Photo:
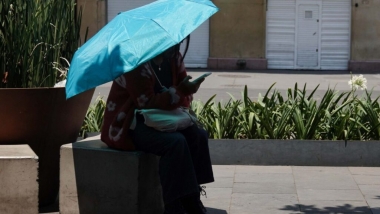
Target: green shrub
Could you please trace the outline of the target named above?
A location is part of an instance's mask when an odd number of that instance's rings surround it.
[[[90,105],[89,109],[88,109],[82,126],[80,131],[80,135],[81,137],[85,137],[86,133],[93,132],[100,132],[103,121],[105,109],[106,109],[106,102],[101,98],[103,97],[98,97],[95,102],[94,104]]]
[[[380,112],[379,97],[373,100],[370,92],[365,91],[365,96],[360,98],[355,94],[355,90],[341,93],[333,89],[328,89],[320,101],[314,99],[313,96],[318,86],[309,94],[307,94],[306,85],[300,90],[296,83],[294,88],[287,91],[287,97],[283,97],[276,89],[272,90],[274,85],[270,87],[264,96],[259,95],[258,101],[253,101],[249,98],[246,86],[243,92],[242,101],[238,101],[233,98],[225,105],[213,101],[215,96],[209,99],[204,105],[199,101],[193,101],[192,106],[200,121],[204,124],[206,129],[209,133],[211,138],[219,139],[223,138],[244,139],[297,139],[320,140],[380,140]]]
[[[355,90],[348,92],[339,92],[334,89],[328,88],[321,100],[317,100],[313,98],[318,86],[308,94],[306,88],[306,83],[301,90],[296,83],[293,89],[288,90],[285,98],[280,92],[273,88],[274,83],[268,90],[264,96],[259,95],[258,100],[254,101],[249,98],[247,85],[242,93],[242,100],[237,100],[233,97],[225,104],[214,101],[215,95],[204,104],[200,101],[192,101],[191,108],[209,134],[212,139],[294,139],[317,140],[380,140],[380,113],[379,96],[375,99],[371,99],[371,93],[366,90],[363,97],[359,97],[355,94]],[[106,104],[100,97],[97,102],[89,108],[82,129],[82,133],[87,132],[99,132]]]

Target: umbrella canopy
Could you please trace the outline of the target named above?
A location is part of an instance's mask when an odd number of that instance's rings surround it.
[[[143,63],[153,58],[172,46],[180,42],[206,20],[219,10],[210,0],[160,0],[150,4],[122,13],[118,15],[87,42],[75,52],[68,73],[66,88],[66,97],[69,98],[87,90],[113,80],[123,74],[134,69]]]

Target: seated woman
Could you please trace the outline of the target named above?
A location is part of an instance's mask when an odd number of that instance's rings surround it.
[[[204,78],[193,82],[189,81],[191,77],[187,76],[182,57],[179,51],[179,45],[175,45],[160,55],[140,66],[134,70],[119,77],[113,82],[107,102],[101,136],[102,141],[112,148],[123,150],[131,150],[135,149],[160,156],[159,169],[159,174],[163,192],[163,198],[165,206],[165,214],[172,214],[186,213],[190,214],[207,213],[200,200],[201,184],[209,183],[214,181],[208,146],[208,134],[195,124],[183,130],[178,130],[174,132],[161,132],[144,124],[144,117],[134,111],[140,109],[156,109],[171,110],[180,107],[189,107],[192,98],[192,94],[196,93]]]

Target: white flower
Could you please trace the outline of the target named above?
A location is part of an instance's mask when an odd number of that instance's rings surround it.
[[[138,104],[140,107],[144,107],[146,102],[148,101],[148,99],[144,93],[143,95],[142,95],[138,98],[137,99]]]
[[[111,100],[107,105],[108,112],[109,111],[114,111],[116,106],[116,103],[113,103]]]
[[[362,90],[366,89],[367,87],[367,82],[366,78],[363,77],[363,75],[356,76],[356,75],[352,77],[350,81],[348,81],[348,84],[352,87],[350,88],[355,88],[355,90],[359,88]]]

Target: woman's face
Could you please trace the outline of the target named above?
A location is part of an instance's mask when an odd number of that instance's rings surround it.
[[[163,52],[163,56],[166,58],[172,58],[174,56],[175,52],[175,46],[173,46],[167,49],[167,50]]]

